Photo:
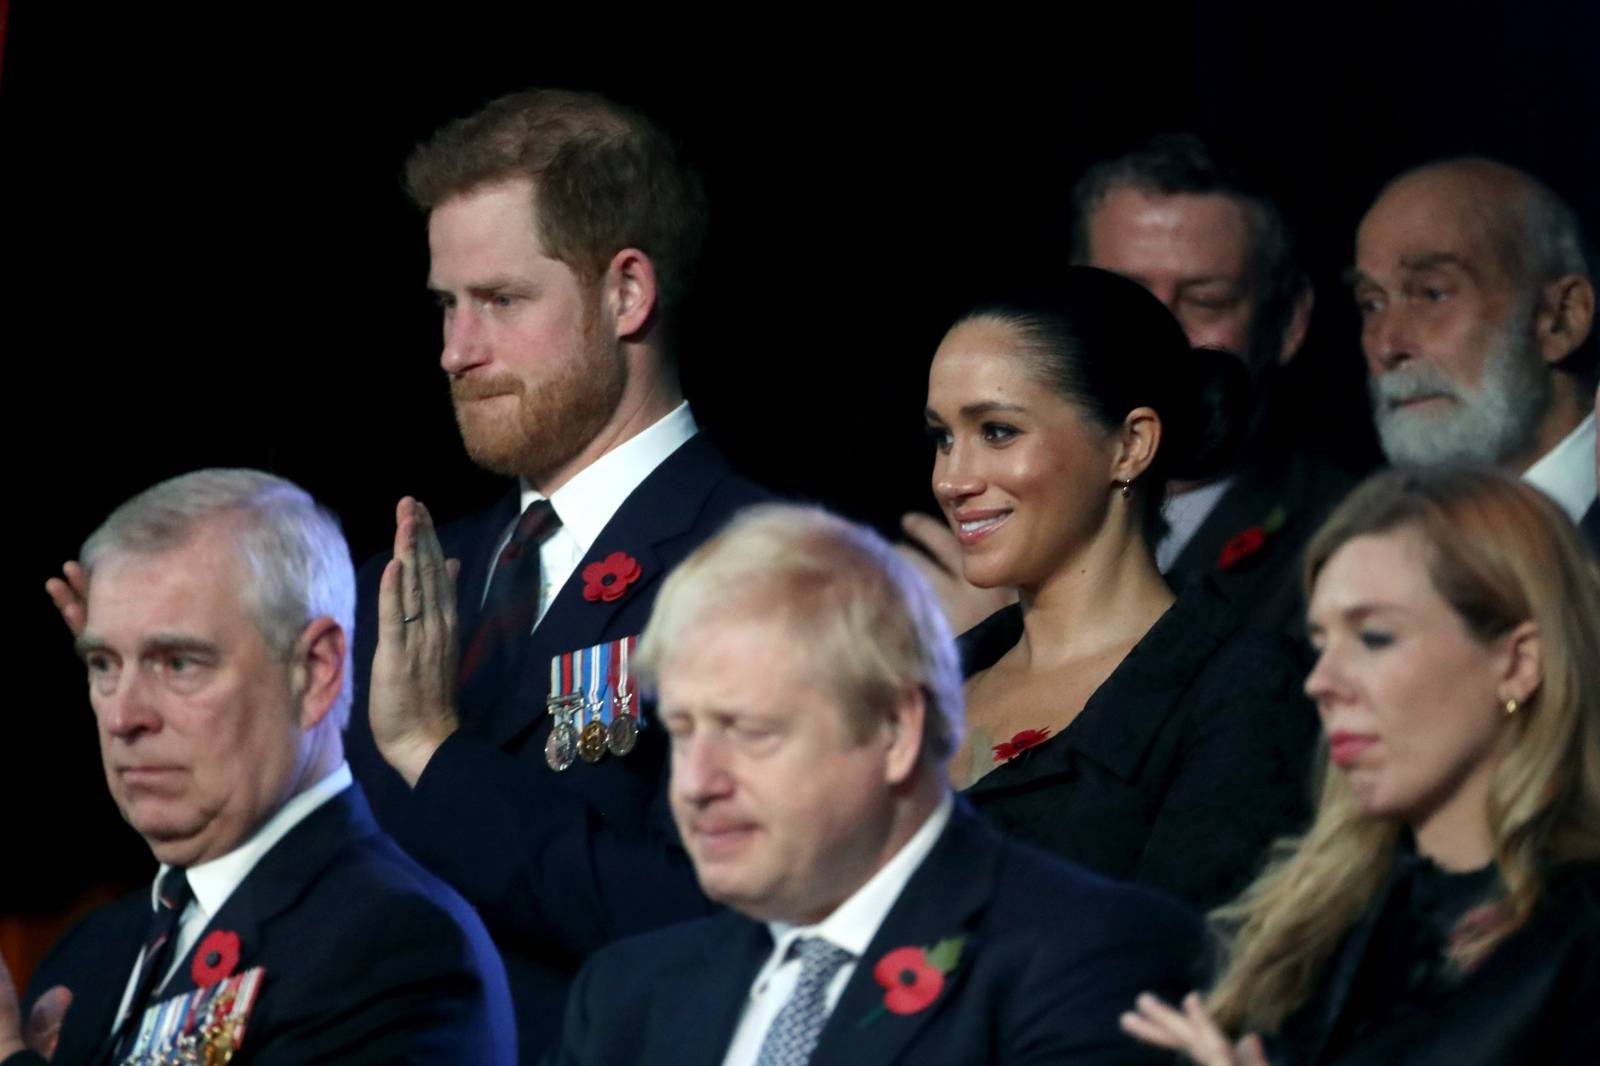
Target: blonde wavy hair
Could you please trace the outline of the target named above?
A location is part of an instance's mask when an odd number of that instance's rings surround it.
[[[1430,580],[1476,638],[1486,643],[1531,619],[1541,636],[1542,684],[1511,721],[1517,735],[1492,778],[1489,811],[1499,885],[1495,894],[1460,920],[1447,952],[1453,964],[1470,969],[1525,923],[1540,901],[1549,870],[1565,861],[1600,858],[1600,568],[1566,515],[1539,491],[1500,471],[1475,466],[1383,471],[1361,484],[1331,516],[1309,544],[1303,569],[1307,596],[1329,558],[1354,537],[1413,530],[1428,544]],[[1342,772],[1326,772],[1315,822],[1303,837],[1278,843],[1270,866],[1239,899],[1211,914],[1227,945],[1224,969],[1207,1000],[1221,1026],[1235,1033],[1273,1031],[1308,998],[1346,932],[1369,907],[1389,876],[1402,826],[1397,818],[1366,815]]]

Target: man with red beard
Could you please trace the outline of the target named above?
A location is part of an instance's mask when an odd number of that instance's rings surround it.
[[[437,132],[407,162],[408,191],[428,216],[430,284],[443,310],[443,357],[464,445],[478,465],[519,480],[499,505],[434,532],[426,508],[409,498],[399,505],[395,557],[364,569],[357,654],[359,698],[369,709],[351,728],[350,758],[382,821],[410,852],[477,906],[507,961],[524,1061],[534,1060],[558,1029],[567,986],[581,961],[609,940],[709,910],[668,814],[663,731],[635,697],[628,657],[665,574],[739,508],[767,495],[735,474],[698,431],[680,386],[669,334],[705,233],[703,192],[662,131],[638,114],[593,95],[535,90],[506,96]]]
[[[1360,224],[1351,280],[1360,315],[1375,421],[1384,452],[1393,463],[1485,462],[1509,468],[1553,497],[1596,543],[1596,422],[1589,400],[1592,345],[1587,345],[1594,317],[1595,291],[1576,214],[1537,178],[1502,163],[1479,157],[1433,162],[1402,174],[1386,185]]]

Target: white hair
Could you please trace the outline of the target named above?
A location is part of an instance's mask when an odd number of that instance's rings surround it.
[[[342,731],[351,706],[353,681],[349,658],[354,631],[355,579],[349,549],[336,518],[299,487],[283,478],[250,469],[206,469],[175,477],[143,491],[119,506],[84,542],[79,558],[91,579],[96,568],[115,558],[126,556],[158,556],[179,550],[212,523],[224,523],[244,570],[239,596],[270,650],[287,657],[309,622],[325,615],[341,626],[347,638],[342,690],[328,718]]]

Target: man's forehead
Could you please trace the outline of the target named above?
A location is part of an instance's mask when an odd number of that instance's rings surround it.
[[[1089,220],[1089,264],[1110,269],[1138,269],[1141,262],[1149,264],[1152,269],[1164,266],[1237,275],[1247,267],[1256,231],[1250,205],[1225,193],[1170,193],[1122,185],[1107,191]]]

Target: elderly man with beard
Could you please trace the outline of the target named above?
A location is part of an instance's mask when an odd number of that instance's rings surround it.
[[[1402,174],[1386,185],[1359,225],[1352,285],[1362,320],[1362,337],[1380,442],[1391,463],[1427,464],[1451,461],[1488,462],[1513,470],[1554,498],[1596,544],[1596,424],[1582,365],[1595,311],[1595,291],[1575,213],[1546,186],[1529,174],[1490,159],[1466,158],[1431,163]]]

